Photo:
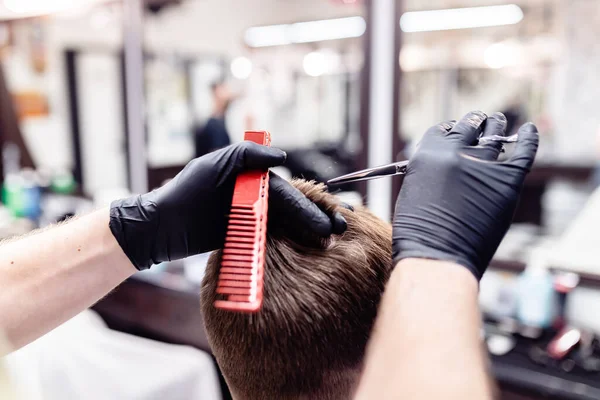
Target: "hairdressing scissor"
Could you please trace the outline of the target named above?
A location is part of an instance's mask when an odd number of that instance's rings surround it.
[[[371,168],[365,169],[331,179],[327,181],[327,185],[340,185],[352,182],[375,179],[388,176],[402,175],[406,174],[406,171],[409,160],[405,160]],[[515,134],[510,136],[506,136],[495,135],[483,137],[479,139],[479,144],[483,144],[491,142],[512,143],[517,141],[519,135]]]

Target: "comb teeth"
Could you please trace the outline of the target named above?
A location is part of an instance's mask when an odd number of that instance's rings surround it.
[[[263,293],[263,271],[266,242],[266,228],[268,204],[268,172],[249,171],[238,175],[235,186],[225,243],[222,254],[222,259],[216,291],[219,299],[215,301],[214,306],[225,310],[243,312],[256,312],[262,307]],[[246,132],[245,140],[250,140],[265,145],[270,145],[270,134],[266,132]]]

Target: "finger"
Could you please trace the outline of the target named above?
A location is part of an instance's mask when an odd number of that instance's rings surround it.
[[[465,145],[472,145],[476,143],[482,130],[487,117],[486,114],[480,111],[472,111],[464,116],[450,131],[447,135],[447,137],[458,140]]]
[[[282,165],[285,161],[287,156],[285,152],[277,148],[260,145],[256,143],[248,141],[245,141],[233,146],[235,148],[236,158],[241,162],[236,162],[234,168],[234,173],[244,169],[256,169],[265,170],[270,167]]]
[[[332,217],[331,219],[332,223],[332,233],[339,235],[345,232],[347,228],[347,222],[345,218],[343,217],[341,213],[337,212],[335,212]]]
[[[473,147],[466,147],[462,153],[482,160],[492,161],[496,161],[503,148],[503,143],[499,141],[487,141],[484,144],[480,141],[478,145]],[[505,136],[507,123],[506,117],[501,113],[494,113],[486,119],[481,137]]]
[[[455,126],[456,122],[455,120],[448,120],[450,121],[445,121],[430,127],[425,133],[418,145],[425,143],[430,140],[437,140],[437,138],[446,136],[451,129]]]
[[[292,226],[300,230],[309,230],[322,237],[326,237],[334,233],[338,234],[343,233],[346,229],[346,221],[341,214],[336,213],[330,217],[311,201],[301,192],[285,180],[277,175],[271,172],[269,183],[269,207],[279,214],[285,214],[286,218],[293,220]]]
[[[447,132],[449,132],[455,126],[457,121],[455,120],[449,120],[439,124],[439,126]]]
[[[537,128],[533,123],[529,122],[520,127],[518,131],[518,139],[513,154],[506,162],[510,164],[515,165],[528,171],[529,171],[534,161],[536,155],[539,142],[539,137]]]
[[[353,206],[350,204],[343,202],[342,203],[341,201],[340,206],[348,210],[353,212],[355,211]]]
[[[455,126],[456,122],[455,120],[451,120],[443,122],[430,127],[426,132],[424,136],[428,136],[433,135],[435,136],[440,135],[445,135]]]
[[[486,119],[481,137],[506,136],[507,120],[505,116],[501,112],[496,112],[490,116]]]
[[[226,182],[232,183],[236,175],[245,170],[266,170],[271,167],[282,165],[285,161],[287,156],[285,152],[277,148],[260,145],[256,143],[248,141],[243,141],[206,155],[190,162],[184,171],[190,169],[196,171],[195,165],[202,165],[212,158],[213,162],[214,171],[218,171],[215,186],[220,187]]]
[[[493,161],[497,160],[499,155],[502,151],[503,145],[501,143],[499,147],[491,144],[482,145],[467,147],[463,149],[462,154],[466,155],[482,160]]]
[[[490,137],[499,136],[503,137],[506,136],[507,120],[504,114],[497,112],[488,117],[484,125],[483,132],[481,137]],[[496,160],[499,154],[503,148],[503,143],[499,141],[486,141],[484,145],[480,140],[479,145],[480,146],[490,147],[497,150],[497,152],[489,151],[490,155],[494,153],[496,154],[496,156],[490,160]]]

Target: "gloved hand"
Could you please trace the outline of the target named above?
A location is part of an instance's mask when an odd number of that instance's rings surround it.
[[[407,258],[425,258],[450,261],[466,266],[479,281],[512,221],[524,180],[533,163],[538,145],[538,135],[536,127],[531,123],[524,124],[518,131],[519,138],[512,156],[504,162],[496,161],[501,148],[497,142],[478,146],[478,138],[483,130],[483,136],[505,135],[506,119],[500,112],[489,117],[480,112],[471,112],[456,124],[452,121],[431,127],[425,134],[416,152],[410,161],[397,202],[393,224],[393,252],[394,262]]]
[[[160,262],[178,259],[223,247],[236,176],[239,172],[252,169],[264,170],[284,163],[286,155],[283,151],[249,142],[242,142],[193,160],[172,180],[164,186],[149,193],[112,202],[110,210],[110,229],[125,253],[137,269],[142,270]],[[277,175],[271,173],[269,189],[269,220],[276,222],[280,217],[299,230],[306,229],[324,237],[334,233],[342,233],[346,228],[346,221],[339,212],[329,217],[302,194]]]

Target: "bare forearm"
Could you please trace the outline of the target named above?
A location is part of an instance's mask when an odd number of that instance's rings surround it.
[[[364,373],[356,399],[431,398],[458,399],[475,398],[480,399],[491,398],[492,389],[486,371],[486,363],[480,340],[480,319],[477,302],[477,282],[469,271],[452,263],[429,260],[405,259],[398,264],[387,286],[374,332],[369,346]]]
[[[109,215],[108,210],[104,209],[33,235],[3,244],[0,249],[0,327],[15,349],[31,342],[95,303],[120,283],[136,271],[117,243],[108,227]]]

